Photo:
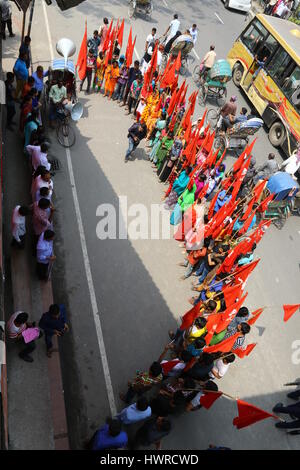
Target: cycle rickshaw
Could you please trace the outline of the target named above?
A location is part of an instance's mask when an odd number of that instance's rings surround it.
[[[279,229],[282,229],[287,219],[291,212],[291,206],[292,202],[299,190],[299,184],[295,181],[291,175],[285,172],[277,172],[268,181],[265,192],[265,196],[271,194],[275,194],[274,200],[270,202],[267,209],[263,215],[263,219],[272,219],[273,224]]]
[[[187,34],[182,34],[177,38],[176,38],[171,47],[169,54],[164,53],[162,59],[161,72],[163,72],[170,56],[175,61],[180,51],[181,53],[181,66],[179,72],[182,75],[186,75],[188,68],[188,63],[189,55],[193,48],[194,44],[191,35]]]
[[[240,122],[235,124],[225,132],[217,131],[213,146],[216,151],[219,148],[222,152],[226,149],[232,150],[239,154],[239,150],[243,150],[249,142],[249,137],[254,135],[264,124],[262,119],[256,117],[246,120],[248,121]],[[208,118],[208,122],[211,122],[209,116]],[[214,110],[216,114],[218,112]]]
[[[193,78],[196,84],[199,88],[198,100],[201,105],[205,105],[207,98],[215,98],[217,102],[218,106],[222,106],[225,102],[227,94],[227,83],[232,79],[232,74],[230,65],[226,60],[222,59],[217,61],[208,72],[205,79],[201,76],[201,72],[200,65],[197,65],[194,69],[193,74]]]
[[[137,13],[148,16],[150,20],[153,9],[153,5],[152,0],[129,0],[128,13],[129,18],[133,18],[135,17]]]

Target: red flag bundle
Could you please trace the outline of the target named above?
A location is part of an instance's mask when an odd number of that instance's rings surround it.
[[[284,313],[284,322],[287,322],[296,311],[299,310],[300,306],[300,304],[295,304],[293,305],[283,305]]]
[[[257,320],[263,312],[264,310],[264,308],[260,308],[256,310],[257,311],[252,312],[252,316],[247,322],[251,327]]]
[[[223,392],[215,391],[217,392],[212,392],[208,391],[203,394],[200,399],[200,403],[204,408],[209,409],[218,398],[223,395]]]
[[[117,39],[118,43],[120,46],[121,49],[123,42],[124,25],[124,18],[119,29],[118,30],[117,35]]]
[[[263,200],[259,206],[258,205],[257,211],[262,213],[266,211],[270,202],[272,201],[275,195],[276,194],[271,194]]]
[[[204,350],[206,353],[221,352],[225,352],[223,353],[229,352],[231,351],[236,341],[240,335],[239,331],[233,335],[217,344],[212,346],[205,347]]]
[[[278,417],[252,405],[246,402],[239,399],[237,402],[239,416],[233,419],[233,424],[239,429],[243,428],[262,420],[271,417],[278,419]]]
[[[81,81],[82,80],[84,79],[86,75],[87,63],[87,22],[85,22],[85,30],[84,34],[79,53],[76,65],[76,68],[78,68],[78,75]]]
[[[234,354],[235,354],[241,359],[242,359],[250,354],[257,344],[258,343],[252,343],[246,346],[248,347],[244,348],[246,349],[238,348],[234,350]]]
[[[129,45],[128,52],[126,60],[126,63],[127,67],[130,67],[132,62],[133,54],[136,41],[136,35],[133,42],[133,44]]]
[[[193,323],[197,317],[202,316],[200,315],[201,301],[194,306],[187,312],[186,312],[182,318],[182,322],[180,328],[182,330],[184,330],[190,327]]]

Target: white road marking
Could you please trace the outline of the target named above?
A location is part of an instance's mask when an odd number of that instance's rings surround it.
[[[66,147],[66,153],[69,175],[72,188],[72,192],[80,239],[86,275],[88,285],[94,320],[98,342],[102,364],[109,404],[112,416],[114,416],[117,412],[110,373],[101,324],[97,303],[94,286],[89,259],[86,241],[82,219],[76,186],[73,169],[70,149]],[[43,8],[47,32],[51,59],[53,56],[53,52],[51,36],[46,8],[43,1]]]
[[[168,7],[168,5],[166,1],[167,0],[163,0],[164,5],[167,7]]]
[[[136,55],[138,60],[140,61],[140,57],[137,51],[136,47],[134,47],[134,51]]]
[[[219,16],[215,11],[215,15],[222,24],[224,24],[223,20],[219,17]]]
[[[194,48],[192,50],[197,59],[200,60],[200,58],[196,52]]]

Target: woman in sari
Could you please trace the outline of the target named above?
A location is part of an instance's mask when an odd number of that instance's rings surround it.
[[[152,147],[149,157],[149,158],[152,162],[156,154],[161,145],[161,141],[160,137],[162,136],[162,132],[166,127],[166,114],[162,114],[160,119],[157,120],[155,128],[156,132],[155,131],[155,136],[153,141],[151,141],[149,146]]]
[[[100,92],[102,85],[104,77],[105,67],[105,62],[104,55],[102,51],[100,51],[96,61],[96,70],[94,78],[93,87],[94,91],[97,85],[97,92]]]
[[[158,172],[159,180],[163,182],[165,182],[169,176],[174,166],[180,155],[181,151],[183,147],[182,141],[178,138],[177,137],[174,141],[170,152],[166,159],[163,161],[159,168]]]
[[[113,60],[111,65],[107,67],[107,75],[105,71],[106,78],[105,85],[105,91],[104,96],[108,96],[110,101],[112,97],[117,81],[119,77],[119,69],[118,62],[117,60]]]
[[[173,144],[174,138],[173,139],[173,134],[170,130],[167,135],[162,139],[162,144],[159,149],[153,160],[153,161],[157,168],[157,174],[159,174],[159,172],[160,168],[167,156]]]
[[[190,178],[189,174],[191,173],[192,169],[191,167],[188,167],[180,173],[180,174],[175,180],[173,184],[172,189],[165,203],[167,209],[172,209],[175,205],[180,195],[183,193],[187,186]]]
[[[178,201],[171,215],[170,220],[170,224],[173,225],[177,225],[182,221],[182,217],[185,211],[194,203],[195,197],[196,186],[192,179],[188,185],[186,189],[183,193],[178,199]]]

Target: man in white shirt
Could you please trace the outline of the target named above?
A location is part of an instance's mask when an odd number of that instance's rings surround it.
[[[52,197],[53,187],[53,183],[51,179],[51,176],[49,171],[45,169],[42,169],[41,174],[35,178],[33,179],[32,184],[31,190],[32,200],[35,201],[37,191],[42,187],[48,187],[50,190],[50,201]]]
[[[155,38],[157,30],[156,28],[152,28],[152,29],[151,33],[147,36],[145,46],[145,52],[147,52],[148,48],[149,47],[151,43],[155,41]]]
[[[34,202],[39,202],[40,199],[45,198],[51,201],[51,197],[52,191],[47,187],[41,187],[36,193]]]
[[[235,354],[228,354],[227,356],[216,361],[213,368],[209,374],[209,376],[213,379],[218,378],[216,379],[221,379],[228,371],[230,364],[234,362],[235,358]]]
[[[189,32],[191,35],[193,40],[194,46],[197,40],[198,33],[197,29],[197,25],[195,24],[194,23],[190,29],[189,28]]]
[[[166,44],[174,37],[179,29],[180,25],[180,21],[178,19],[178,15],[176,14],[175,13],[173,19],[171,22],[167,30],[164,35],[165,36],[167,36],[165,43]],[[168,37],[167,35],[168,33]]]
[[[17,205],[13,211],[12,218],[12,234],[13,238],[12,242],[12,246],[15,246],[21,249],[23,249],[25,245],[26,225],[26,217],[30,212],[29,207]]]
[[[37,274],[40,280],[48,280],[49,267],[51,261],[52,263],[56,258],[53,253],[53,242],[55,234],[52,230],[48,229],[40,235],[37,245]]]
[[[28,145],[27,144],[26,149],[28,153],[31,157],[31,161],[34,172],[40,166],[41,166],[45,167],[49,172],[51,168],[51,165],[48,160],[47,158],[48,146],[46,143],[42,143],[40,146]]]
[[[201,391],[195,395],[195,397],[187,404],[186,409],[186,411],[195,411],[202,408],[201,401],[201,397],[205,395],[205,392]],[[209,380],[202,386],[204,390],[209,391],[213,391],[217,392],[218,391],[218,387],[216,383],[211,380]]]

